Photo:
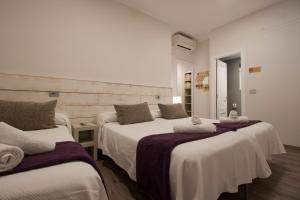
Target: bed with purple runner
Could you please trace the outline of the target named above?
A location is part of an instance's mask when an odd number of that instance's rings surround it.
[[[108,122],[104,123],[99,132],[99,147],[101,147],[103,154],[110,157],[118,166],[125,170],[131,179],[137,182],[138,187],[154,199],[180,199],[215,200],[224,192],[234,193],[238,191],[238,185],[250,183],[256,178],[266,178],[270,176],[271,171],[263,151],[260,149],[261,144],[274,147],[278,149],[274,140],[280,140],[275,138],[264,139],[270,135],[274,135],[274,129],[271,129],[272,125],[263,122],[240,129],[236,131],[229,131],[219,134],[202,135],[196,138],[197,132],[193,135],[186,133],[183,136],[173,133],[174,126],[191,124],[191,118],[185,118],[168,120],[161,118],[157,118],[153,121],[149,122],[122,125],[116,122]],[[210,119],[200,119],[204,123],[215,123],[219,121]]]
[[[174,148],[178,145],[196,140],[200,140],[208,138],[217,136],[224,133],[231,131],[235,131],[242,128],[261,122],[257,120],[258,121],[251,121],[244,123],[216,123],[217,131],[213,133],[170,133],[146,136],[140,140],[137,147],[136,162],[136,175],[138,188],[142,191],[149,197],[153,200],[171,200],[170,185],[170,175],[169,171],[170,167],[171,153]]]
[[[26,155],[20,164],[10,171],[0,172],[0,199],[38,199],[42,200],[51,199],[68,199],[107,200],[108,198],[102,175],[94,160],[92,158],[80,144],[72,141],[72,137],[69,132],[48,129],[39,131],[40,134],[46,139],[47,133],[53,133],[51,140],[63,140],[62,134],[65,134],[66,141],[56,142],[55,150],[44,153],[32,155]]]

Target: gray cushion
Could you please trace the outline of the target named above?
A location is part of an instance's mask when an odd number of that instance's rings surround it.
[[[123,125],[128,124],[138,123],[142,122],[153,121],[153,119],[147,103],[145,101],[145,103],[129,105],[114,105],[114,107],[117,113],[117,116],[119,123]]]
[[[158,104],[158,106],[162,115],[163,118],[168,119],[173,119],[184,118],[188,117],[188,116],[183,107],[182,104]]]
[[[16,128],[20,129],[24,131],[44,129],[47,129],[56,127],[55,122],[55,109],[57,102],[57,100],[50,101],[46,102],[32,102],[10,101],[0,100],[0,120]]]

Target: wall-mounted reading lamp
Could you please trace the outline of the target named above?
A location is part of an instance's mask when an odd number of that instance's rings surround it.
[[[182,103],[182,101],[181,96],[173,96],[173,104]]]

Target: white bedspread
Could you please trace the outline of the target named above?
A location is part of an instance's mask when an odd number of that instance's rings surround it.
[[[170,172],[171,194],[173,200],[216,200],[222,192],[236,192],[238,185],[252,182],[252,179],[259,177],[264,178],[270,176],[271,171],[265,159],[264,154],[258,144],[257,139],[249,134],[239,134],[236,132],[228,132],[218,136],[182,144],[178,146],[173,150],[171,155]],[[116,122],[106,124],[100,129],[99,142],[104,154],[108,155],[121,167],[125,170],[133,180],[136,180],[136,148],[139,140],[148,135],[173,132],[173,125],[185,123],[190,123],[190,118],[171,120],[167,120],[159,118],[154,121],[128,125],[120,125]],[[201,119],[204,122],[217,122],[211,120]]]
[[[256,139],[262,150],[267,160],[271,160],[272,159],[272,155],[286,153],[285,149],[282,143],[278,133],[274,126],[270,124],[265,122],[261,122],[248,127],[242,128],[237,131],[243,134],[247,134],[252,136]]]
[[[75,200],[107,200],[105,189],[100,177],[94,168],[86,163],[78,161],[72,162],[24,172],[0,177],[0,199],[3,200],[55,200],[66,200],[70,199]],[[58,126],[58,128],[34,131],[27,132],[33,137],[57,142],[60,141],[72,141],[74,140],[67,127],[63,126]]]

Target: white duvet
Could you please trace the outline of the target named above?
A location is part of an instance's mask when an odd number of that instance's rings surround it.
[[[272,129],[264,130],[270,125],[262,123],[256,127],[249,127],[244,129],[239,132],[228,132],[218,136],[186,143],[179,145],[171,152],[170,175],[171,195],[173,200],[216,200],[222,192],[237,192],[238,185],[252,182],[253,178],[265,178],[270,176],[271,171],[266,161],[265,157],[269,157],[269,154],[276,153],[283,153],[284,149],[280,141],[279,137],[262,136]],[[136,148],[139,140],[148,135],[173,132],[173,125],[180,124],[190,123],[190,118],[172,120],[168,120],[157,118],[156,121],[127,125],[121,125],[117,122],[107,123],[100,128],[99,140],[99,144],[102,149],[104,154],[110,157],[121,167],[125,170],[133,180],[136,180]],[[217,121],[205,119],[200,119],[204,122],[212,123]],[[257,135],[251,131],[261,132]]]
[[[78,161],[38,169],[0,177],[0,200],[7,200],[66,200],[70,199],[75,200],[107,200],[105,189],[100,177],[94,168],[86,163]],[[57,142],[62,141],[75,141],[66,126],[58,126],[57,128],[27,132],[33,137]]]
[[[261,122],[248,127],[243,128],[238,130],[239,133],[246,134],[250,135],[256,139],[259,145],[267,160],[271,160],[272,159],[272,155],[286,153],[285,149],[282,143],[278,133],[274,126],[270,124],[265,122]]]

